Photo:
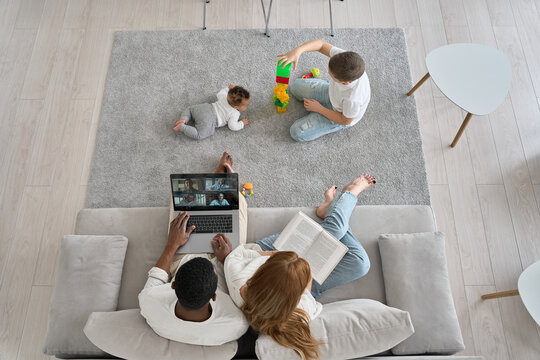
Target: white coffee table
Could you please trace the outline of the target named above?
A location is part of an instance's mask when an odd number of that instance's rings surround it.
[[[511,68],[507,57],[497,49],[483,45],[464,43],[458,43],[445,46],[434,50],[426,56],[426,64],[428,72],[406,95],[411,95],[430,77],[445,96],[458,106],[467,112],[466,116],[450,147],[455,146],[473,115],[487,115],[496,109],[504,100],[509,90],[511,79]]]

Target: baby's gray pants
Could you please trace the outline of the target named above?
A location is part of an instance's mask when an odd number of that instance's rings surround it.
[[[208,103],[194,105],[185,109],[182,113],[180,117],[181,120],[186,120],[186,123],[180,127],[180,131],[185,134],[185,135],[194,139],[200,140],[213,135],[217,124],[217,117],[213,105]]]

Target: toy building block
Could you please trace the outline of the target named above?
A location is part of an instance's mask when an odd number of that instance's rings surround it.
[[[292,62],[283,67],[278,63],[276,69],[276,83],[286,85],[288,85],[290,75]]]
[[[320,74],[320,70],[317,68],[312,68],[310,72],[310,73],[307,74],[302,76],[303,79],[312,78],[317,78]]]
[[[287,87],[287,85],[277,84],[273,91],[274,93],[272,100],[273,99],[274,103],[277,108],[277,113],[282,113],[286,112],[286,108],[289,102],[289,97]]]

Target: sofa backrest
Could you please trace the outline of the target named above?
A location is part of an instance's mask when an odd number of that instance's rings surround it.
[[[138,308],[137,296],[146,281],[148,271],[157,261],[167,241],[169,212],[169,207],[148,208],[84,209],[80,211],[77,218],[75,233],[82,235],[125,235],[129,241],[125,259],[118,305],[118,310]],[[363,278],[328,291],[318,299],[324,303],[354,298],[371,298],[385,303],[384,286],[377,240],[381,233],[408,233],[436,231],[435,217],[430,207],[421,205],[415,206],[358,206],[353,213],[350,221],[352,232],[362,244],[370,257],[371,267],[369,273]],[[252,242],[281,231],[295,213],[301,210],[315,219],[315,208],[250,208],[248,212],[247,242]]]

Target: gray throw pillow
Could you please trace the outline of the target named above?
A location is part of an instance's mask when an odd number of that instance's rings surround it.
[[[232,341],[219,346],[206,346],[186,344],[165,339],[156,334],[141,315],[139,308],[114,312],[96,312],[91,314],[84,329],[84,333],[94,344],[108,353],[121,358],[133,360],[145,360],[149,359],[172,360],[190,359],[229,360],[235,355],[237,348],[237,341]]]
[[[413,334],[414,330],[408,312],[389,307],[377,301],[369,299],[352,299],[326,304],[324,305],[321,314],[311,322],[310,326],[313,337],[324,342],[320,347],[320,360],[329,359],[347,359],[367,356],[380,353],[391,348]],[[300,359],[292,349],[284,347],[275,342],[270,336],[260,335],[256,342],[256,353],[259,360],[281,359]]]
[[[83,328],[90,314],[95,311],[112,311],[116,310],[124,260],[128,242],[127,237],[120,236],[66,235],[62,238],[56,273],[55,287],[53,291],[49,316],[47,333],[43,350],[45,354],[61,357],[86,356],[105,356],[104,352],[92,344],[83,333]]]
[[[392,349],[392,353],[396,355],[423,354],[452,354],[465,349],[453,301],[446,263],[444,234],[440,232],[430,232],[428,233],[402,234],[386,234],[380,236],[379,243],[386,294],[387,305],[409,311],[415,330],[415,334]]]

